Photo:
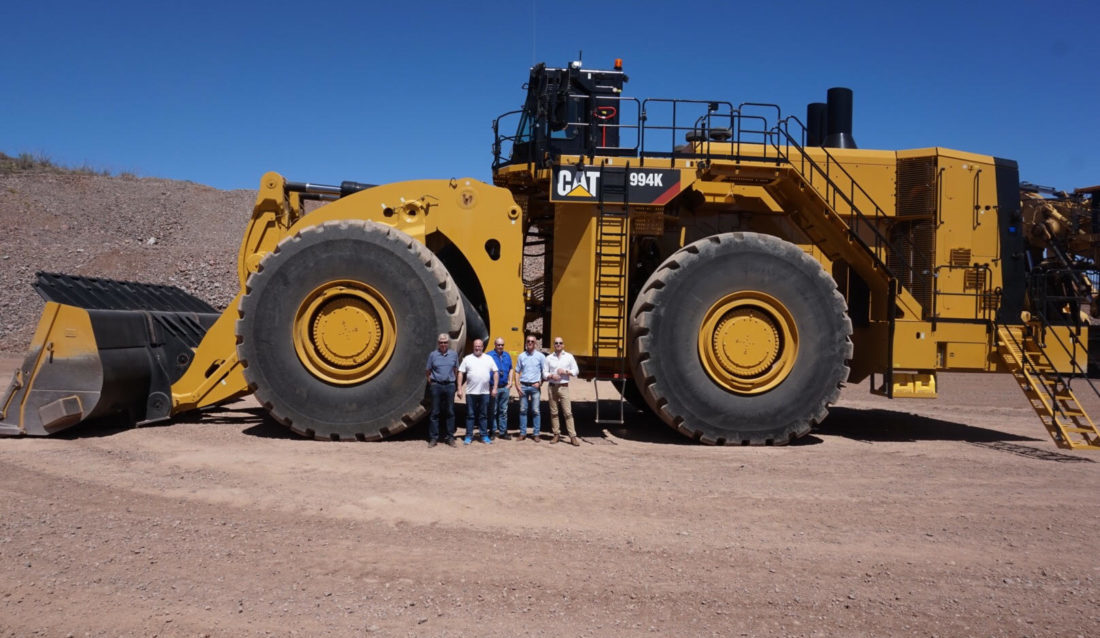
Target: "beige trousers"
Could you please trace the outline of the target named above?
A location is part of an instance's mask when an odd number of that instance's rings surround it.
[[[576,435],[571,407],[571,403],[568,384],[560,385],[549,383],[549,400],[551,424],[551,430],[553,434],[560,435],[560,428],[558,416],[560,410],[564,417],[567,435],[574,438]]]

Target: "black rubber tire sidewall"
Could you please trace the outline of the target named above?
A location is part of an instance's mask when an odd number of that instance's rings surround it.
[[[818,263],[794,245],[774,237],[752,233],[729,233],[705,238],[675,253],[650,277],[636,303],[631,319],[633,353],[632,368],[646,401],[662,419],[685,434],[709,443],[746,444],[785,443],[808,432],[826,413],[826,406],[838,397],[840,383],[848,376],[846,361],[851,355],[851,324],[834,281]],[[699,330],[708,309],[725,295],[742,290],[762,291],[784,304],[793,317],[798,333],[798,353],[790,374],[775,388],[756,395],[735,394],[714,382],[705,371],[698,350]]]
[[[263,260],[260,271],[249,277],[237,327],[239,358],[246,363],[244,375],[260,401],[275,418],[300,434],[321,439],[378,439],[403,430],[424,416],[424,362],[440,333],[451,333],[460,349],[464,335],[462,305],[450,277],[428,250],[405,233],[374,222],[330,222],[306,229],[284,241]],[[336,385],[317,378],[301,363],[293,344],[294,317],[305,296],[323,283],[336,280],[362,281],[377,290],[391,306],[398,328],[392,359],[373,378],[356,385]]]

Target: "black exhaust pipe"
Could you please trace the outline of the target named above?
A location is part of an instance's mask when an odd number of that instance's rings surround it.
[[[853,93],[851,89],[840,87],[829,88],[827,95],[827,133],[823,146],[831,148],[858,148],[852,136]]]
[[[827,126],[827,117],[828,107],[826,103],[816,102],[807,104],[806,138],[805,143],[807,147],[818,147],[823,145],[826,136]]]

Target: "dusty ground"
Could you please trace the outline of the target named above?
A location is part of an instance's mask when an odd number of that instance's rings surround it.
[[[246,401],[194,421],[137,429],[85,425],[60,439],[0,439],[0,636],[384,635],[447,636],[1095,636],[1100,625],[1100,559],[1096,551],[1100,455],[1056,450],[1008,376],[942,375],[940,400],[883,400],[851,387],[818,432],[788,448],[713,448],[691,444],[637,413],[628,412],[628,425],[605,433],[594,424],[591,394],[577,404],[582,447],[502,441],[490,446],[426,449],[422,427],[397,440],[370,445],[299,441]],[[17,362],[3,360],[4,379]]]

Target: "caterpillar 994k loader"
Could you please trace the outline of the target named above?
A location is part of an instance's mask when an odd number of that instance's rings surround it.
[[[403,430],[424,417],[423,361],[439,333],[448,332],[458,347],[473,336],[504,335],[509,350],[520,350],[525,330],[539,319],[544,333],[564,336],[588,377],[615,382],[627,399],[693,439],[712,444],[783,444],[805,434],[824,418],[842,383],[869,380],[872,391],[894,397],[934,397],[937,371],[1006,371],[1014,374],[1058,445],[1097,448],[1100,436],[1074,397],[1069,380],[1087,365],[1087,326],[1079,307],[1090,301],[1091,227],[1041,203],[1023,220],[1016,162],[938,147],[900,151],[858,150],[851,135],[851,91],[830,89],[828,102],[809,105],[806,125],[772,105],[705,100],[634,99],[623,95],[623,70],[592,70],[575,63],[563,68],[532,67],[523,107],[494,120],[493,185],[470,179],[412,181],[375,186],[346,182],[338,187],[289,182],[275,172],[264,175],[238,257],[239,296],[222,314],[178,289],[42,273],[36,284],[47,304],[29,353],[1,404],[0,434],[46,435],[101,414],[124,411],[136,422],[158,420],[253,393],[276,419],[308,438],[375,440]],[[305,198],[328,200],[305,215]]]

